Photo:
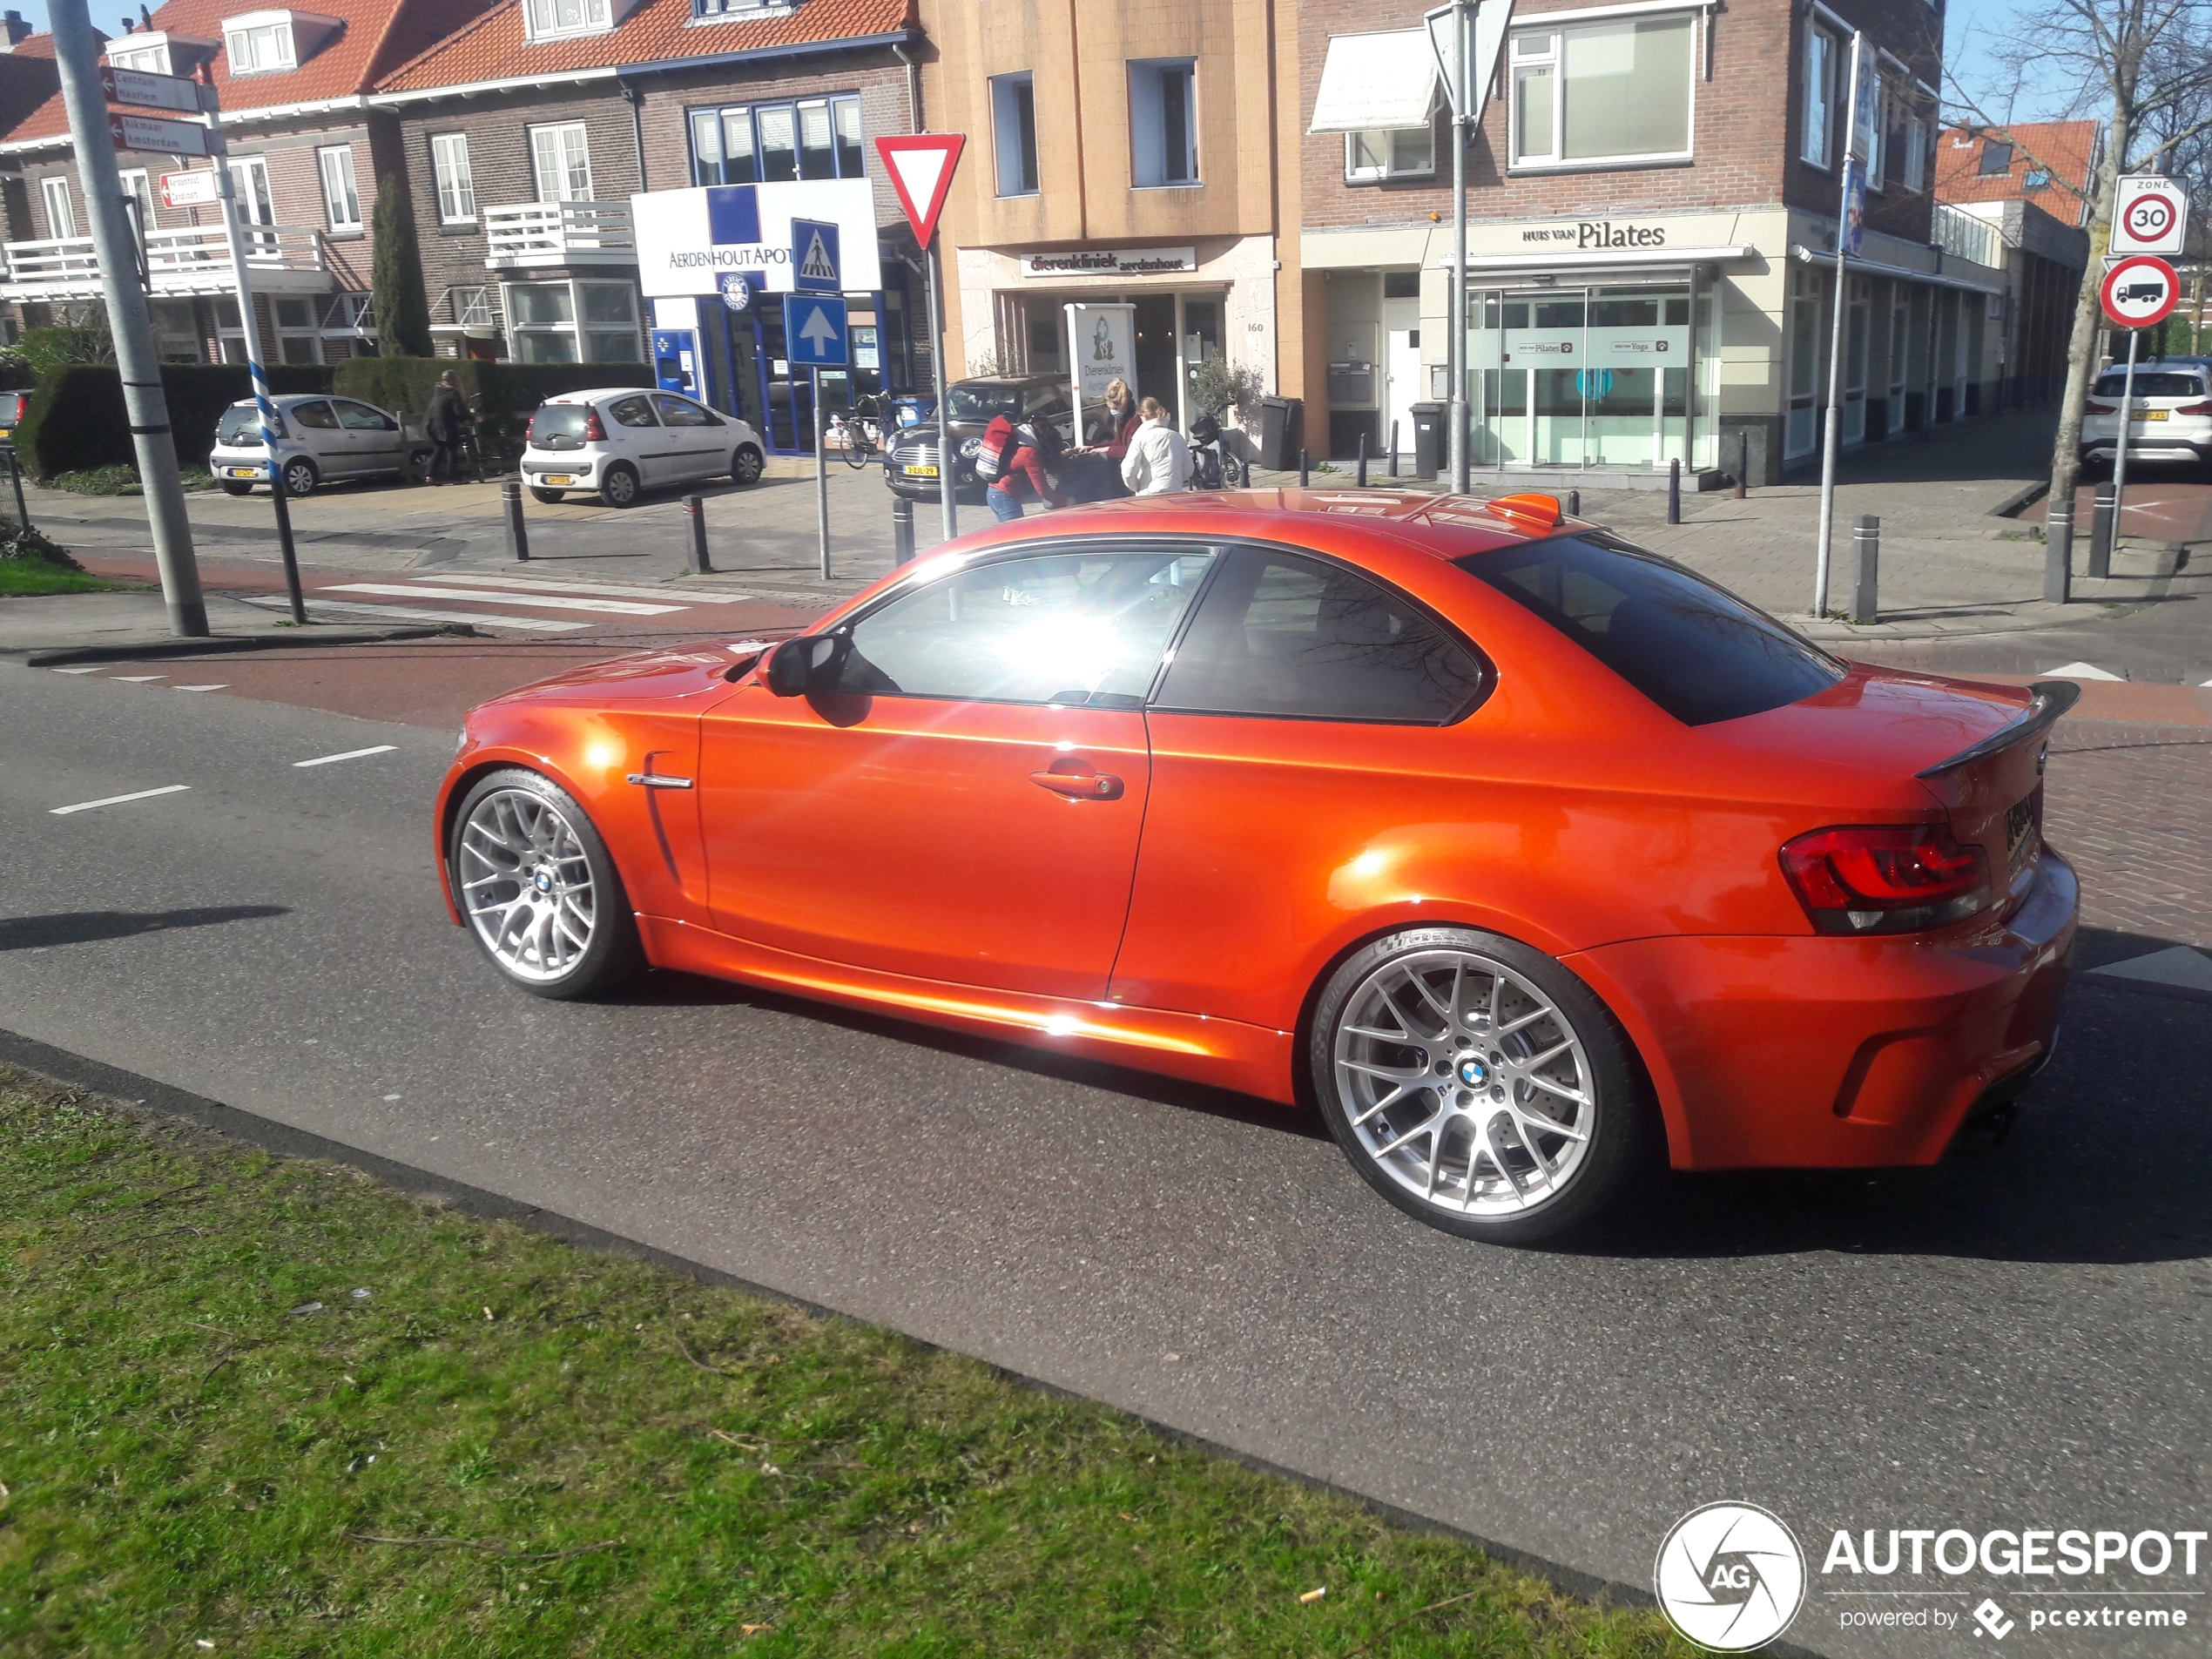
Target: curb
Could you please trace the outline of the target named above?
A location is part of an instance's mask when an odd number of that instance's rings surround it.
[[[2020,511],[2045,496],[2048,489],[2048,479],[2025,485],[1989,509],[1987,516],[2008,519],[2015,517]]]
[[[440,624],[368,631],[354,630],[325,632],[311,629],[293,636],[242,636],[158,640],[134,645],[108,644],[32,649],[21,654],[27,665],[34,667],[234,654],[260,650],[350,645],[421,638],[447,633],[477,637],[475,629],[458,624]],[[17,651],[0,650],[0,655],[15,656]]]

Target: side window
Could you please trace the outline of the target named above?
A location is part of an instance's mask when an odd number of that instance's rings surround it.
[[[1298,555],[1241,549],[1231,553],[1177,654],[1155,706],[1177,711],[1365,722],[1444,724],[1463,713],[1480,685],[1481,668],[1472,654],[1411,604],[1348,570]]]
[[[680,397],[661,394],[655,400],[662,423],[669,428],[696,428],[718,424],[715,418],[703,408]]]
[[[974,566],[910,593],[866,616],[853,626],[842,688],[851,691],[954,699],[1140,709],[1168,642],[1214,556],[1211,550],[1163,548],[1154,550],[1049,555]]]
[[[643,394],[622,399],[610,406],[608,413],[617,423],[631,428],[651,428],[658,424],[653,413],[651,399]]]
[[[320,429],[335,429],[339,424],[328,402],[316,401],[295,406],[290,415],[294,424],[304,428]]]
[[[371,406],[348,401],[339,401],[334,405],[341,425],[348,429],[369,431],[388,431],[395,429],[395,423],[388,417]]]

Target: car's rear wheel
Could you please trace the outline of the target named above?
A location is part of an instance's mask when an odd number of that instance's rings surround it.
[[[228,480],[222,480],[219,486],[225,493],[235,496],[244,496],[251,494],[253,487],[250,482]]]
[[[531,485],[529,492],[535,500],[546,504],[555,504],[564,499],[565,491]]]
[[[312,493],[320,482],[320,473],[314,462],[304,457],[297,457],[286,463],[281,474],[287,495],[292,497],[303,497]]]
[[[510,982],[537,996],[566,1000],[604,993],[633,976],[644,963],[635,919],[605,845],[576,799],[543,775],[516,767],[489,773],[470,790],[456,814],[448,857],[457,901],[478,947]]]
[[[1420,928],[1386,936],[1360,949],[1333,974],[1317,1006],[1310,1053],[1312,1083],[1332,1134],[1359,1174],[1399,1208],[1445,1231],[1503,1243],[1533,1242],[1572,1229],[1617,1201],[1651,1161],[1654,1120],[1622,1035],[1595,995],[1559,963],[1512,940],[1465,928]]]
[[[764,458],[761,450],[750,443],[738,446],[733,455],[730,475],[736,483],[741,486],[749,486],[759,481],[764,470]]]
[[[628,463],[616,462],[608,466],[602,479],[600,493],[606,504],[617,508],[628,508],[637,504],[641,491],[637,473]]]

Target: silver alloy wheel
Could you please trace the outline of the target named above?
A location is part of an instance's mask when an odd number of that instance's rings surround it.
[[[283,481],[287,494],[293,497],[302,497],[312,492],[319,481],[317,470],[312,462],[304,459],[296,459],[287,464],[283,470]]]
[[[509,788],[485,795],[470,811],[458,839],[458,878],[465,911],[482,945],[508,971],[521,979],[550,984],[572,973],[592,943],[597,922],[597,894],[587,854],[573,825],[554,803],[529,790]]]
[[[1407,1194],[1443,1211],[1494,1218],[1527,1211],[1563,1192],[1588,1154],[1596,1122],[1595,1074],[1581,1038],[1560,1008],[1529,979],[1489,956],[1470,950],[1439,948],[1388,961],[1362,981],[1345,1001],[1332,1038],[1332,1069],[1347,1123],[1365,1155]]]

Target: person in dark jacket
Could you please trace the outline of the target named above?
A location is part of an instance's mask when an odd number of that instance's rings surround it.
[[[987,500],[998,521],[1003,522],[1024,516],[1024,498],[1031,493],[1054,509],[1071,505],[1070,498],[1054,487],[1047,469],[1049,462],[1059,458],[1060,451],[1048,424],[1024,424],[1017,428],[1017,444],[1002,468],[1000,477],[986,490]]]
[[[460,444],[471,416],[459,388],[457,375],[450,369],[442,374],[429,401],[425,417],[425,434],[434,447],[426,474],[426,482],[435,484],[456,476],[456,459]]]

